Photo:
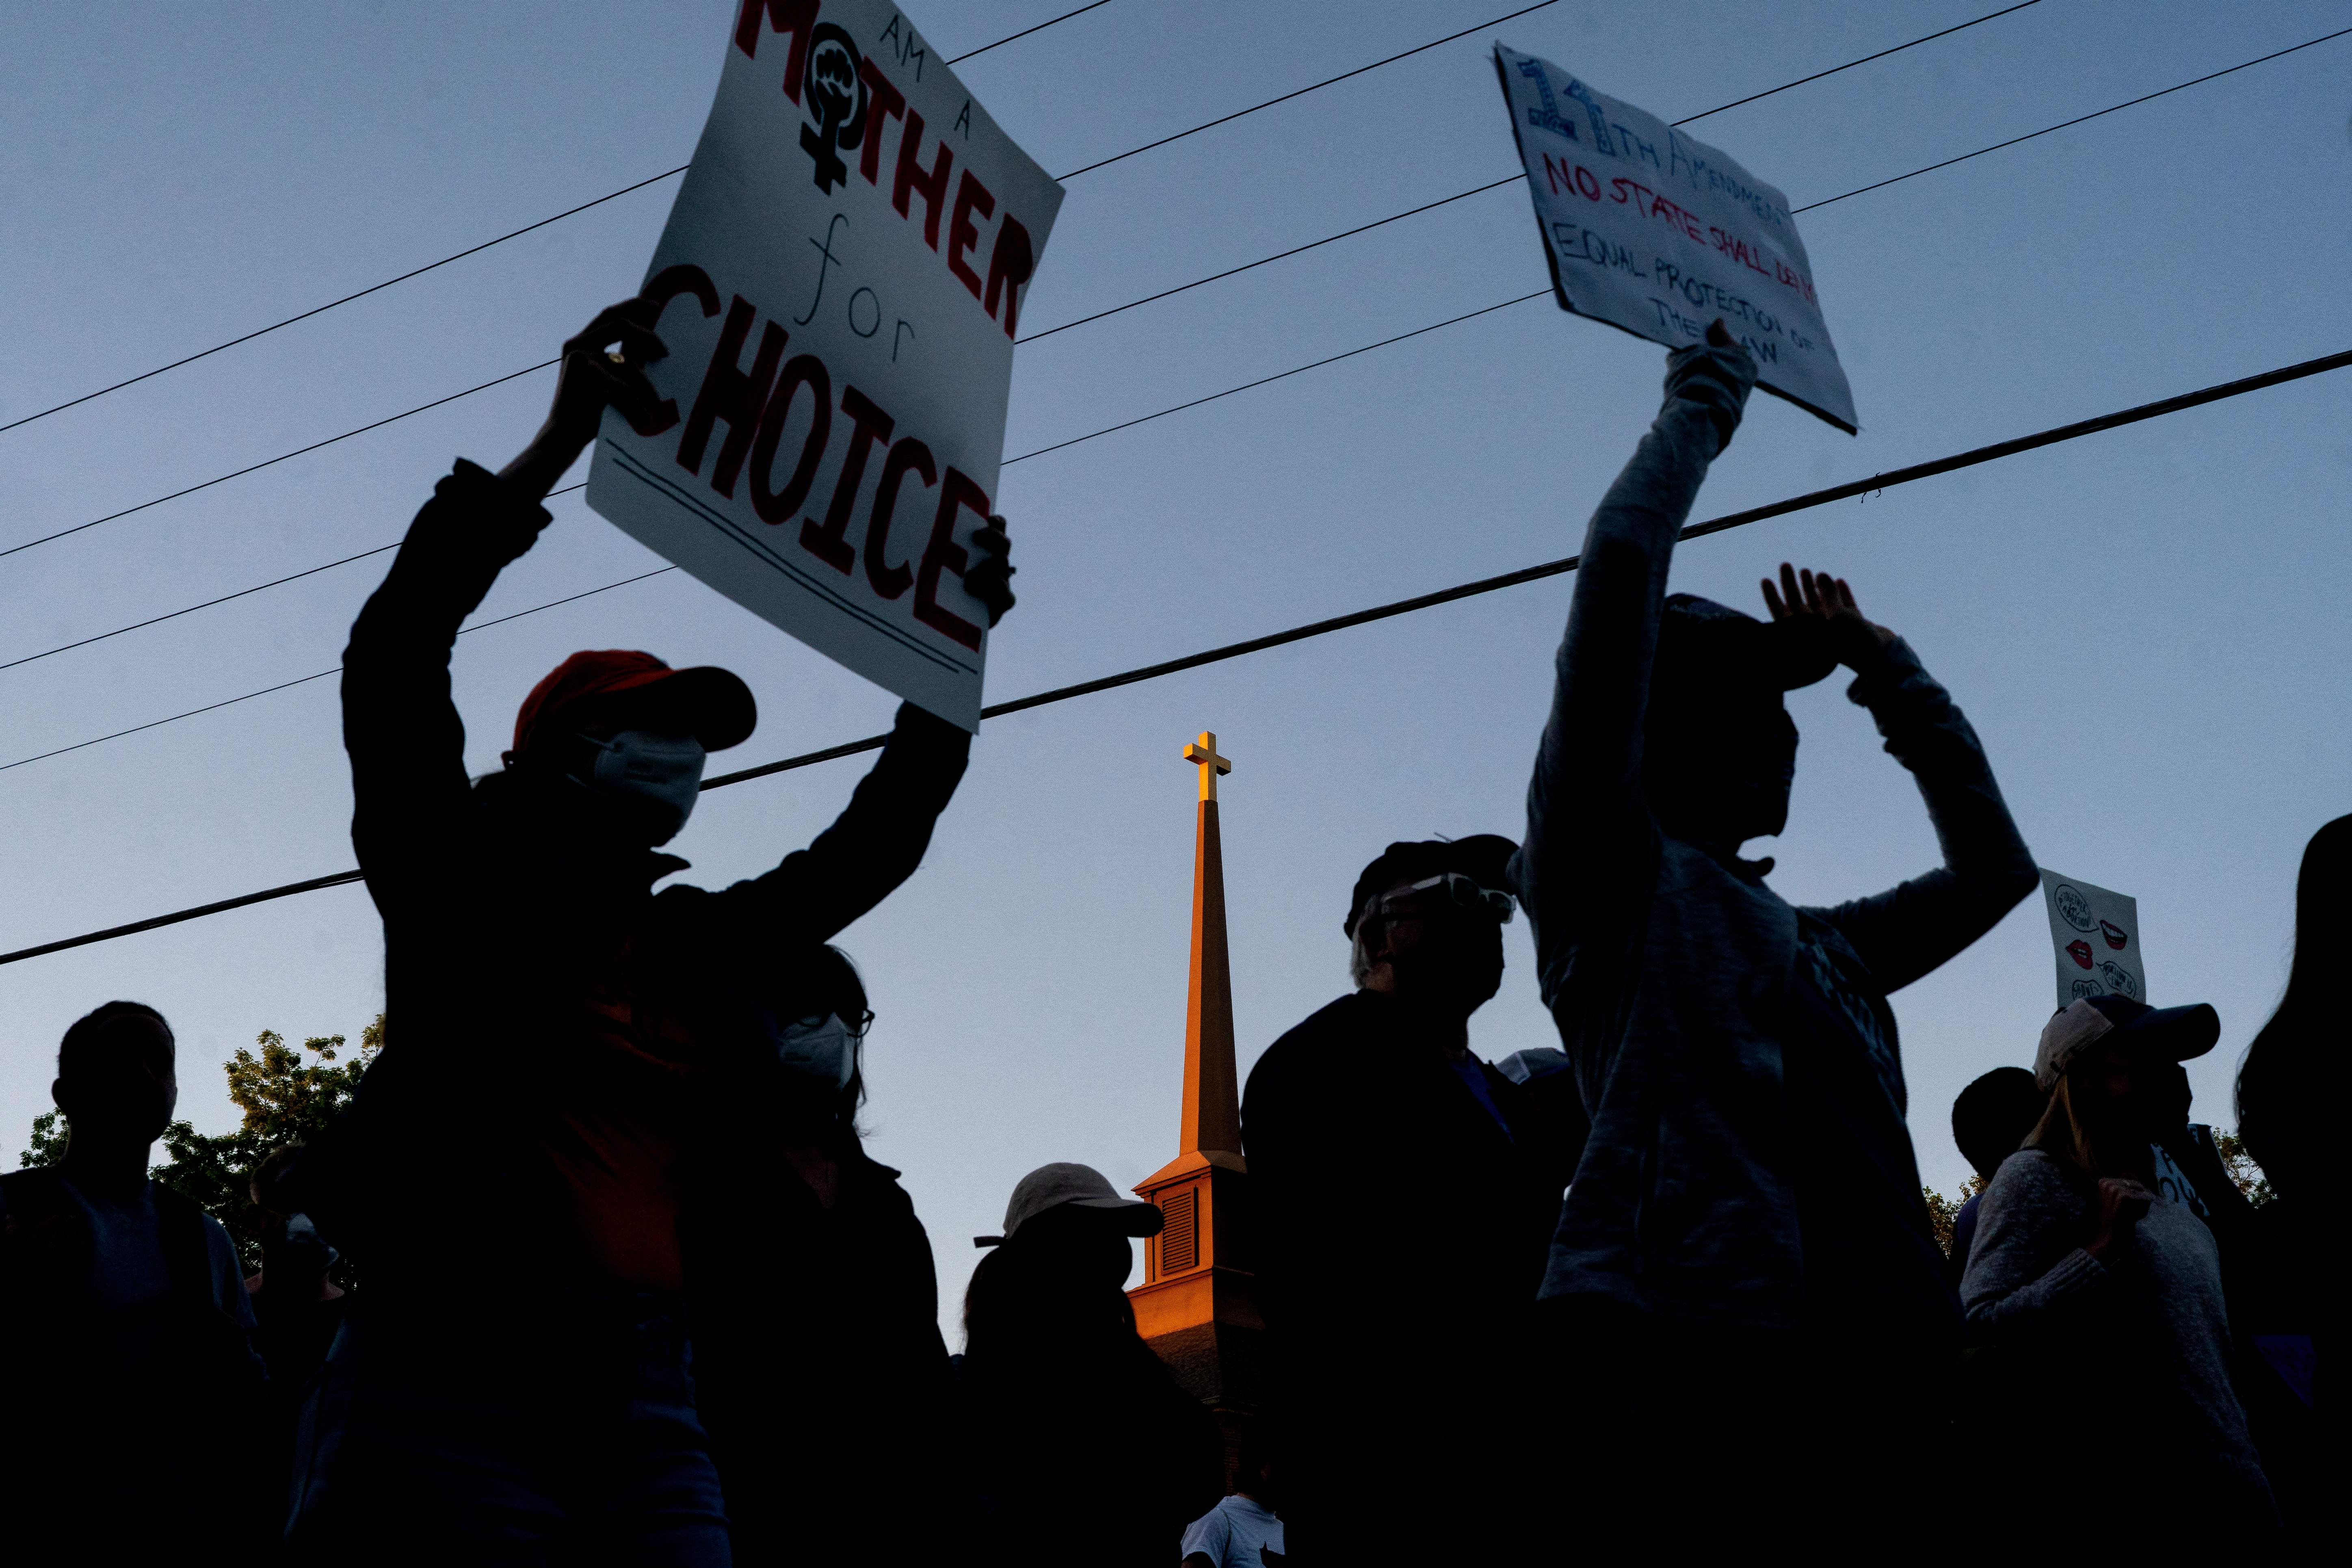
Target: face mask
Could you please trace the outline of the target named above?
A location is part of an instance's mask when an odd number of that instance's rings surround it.
[[[804,1018],[785,1026],[777,1034],[777,1055],[780,1064],[792,1073],[826,1085],[835,1091],[847,1087],[856,1067],[856,1039],[840,1016],[829,1014],[822,1018]]]
[[[321,1238],[307,1215],[299,1213],[287,1217],[275,1235],[267,1239],[272,1244],[270,1249],[285,1269],[291,1272],[323,1271],[331,1267],[341,1254]]]
[[[625,802],[632,817],[647,830],[650,844],[665,844],[683,827],[698,799],[707,752],[699,742],[690,737],[662,735],[635,730],[620,731],[609,739],[582,738],[593,750],[593,765],[581,782],[593,791]]]

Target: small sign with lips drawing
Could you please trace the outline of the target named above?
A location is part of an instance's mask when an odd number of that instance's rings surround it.
[[[2116,994],[2146,1003],[2146,973],[2140,949],[2135,899],[2042,868],[2041,875],[2056,961],[2056,1005],[2062,1008],[2079,997]]]

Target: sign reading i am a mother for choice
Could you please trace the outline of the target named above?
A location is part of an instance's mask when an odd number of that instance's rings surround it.
[[[666,405],[641,429],[608,409],[586,489],[588,504],[631,535],[746,608],[866,678],[966,730],[978,729],[987,637],[985,610],[962,587],[970,535],[986,524],[998,479],[1019,310],[1061,203],[1063,190],[1003,132],[889,0],[740,0],[715,102],[651,263],[643,293],[665,303],[656,328],[671,353],[648,372]]]
[[[1520,55],[1497,43],[1495,57],[1560,306],[1672,348],[1696,343],[1717,318],[1758,363],[1759,384],[1850,434],[1858,429],[1853,398],[1820,309],[1811,266],[1782,192],[1752,175],[1727,154],[1533,57]]]

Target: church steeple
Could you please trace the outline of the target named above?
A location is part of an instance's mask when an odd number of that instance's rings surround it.
[[[1246,1241],[1247,1171],[1243,1158],[1217,784],[1233,764],[1217,752],[1215,734],[1204,731],[1182,753],[1199,771],[1192,927],[1178,1157],[1133,1189],[1164,1210],[1164,1228],[1146,1244],[1146,1281],[1129,1292],[1140,1334],[1173,1370],[1179,1382],[1216,1412],[1232,1454],[1242,1428],[1255,1417],[1263,1331]]]
[[[1239,1107],[1216,778],[1232,771],[1231,762],[1217,753],[1214,733],[1204,731],[1182,754],[1200,773],[1180,1154],[1213,1150],[1241,1154]]]

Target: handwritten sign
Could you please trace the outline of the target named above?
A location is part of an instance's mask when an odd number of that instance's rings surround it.
[[[2140,947],[2135,899],[2044,869],[2041,873],[2055,956],[2057,1005],[2063,1008],[2077,998],[2114,994],[2146,1003],[2146,975]]]
[[[712,110],[649,268],[644,291],[666,302],[657,329],[672,353],[650,373],[667,405],[644,429],[607,412],[586,492],[589,504],[640,542],[793,637],[939,716],[976,731],[982,702],[987,616],[962,587],[970,535],[986,523],[998,475],[1019,310],[1058,209],[1063,191],[1010,140],[888,0],[741,0]]]
[[[1710,322],[1719,318],[1759,365],[1759,384],[1850,434],[1858,429],[1852,395],[1822,315],[1811,266],[1784,195],[1717,149],[1682,134],[1651,114],[1597,91],[1560,68],[1496,45],[1496,60],[1559,300],[1563,308],[1674,348],[1701,342]]]

